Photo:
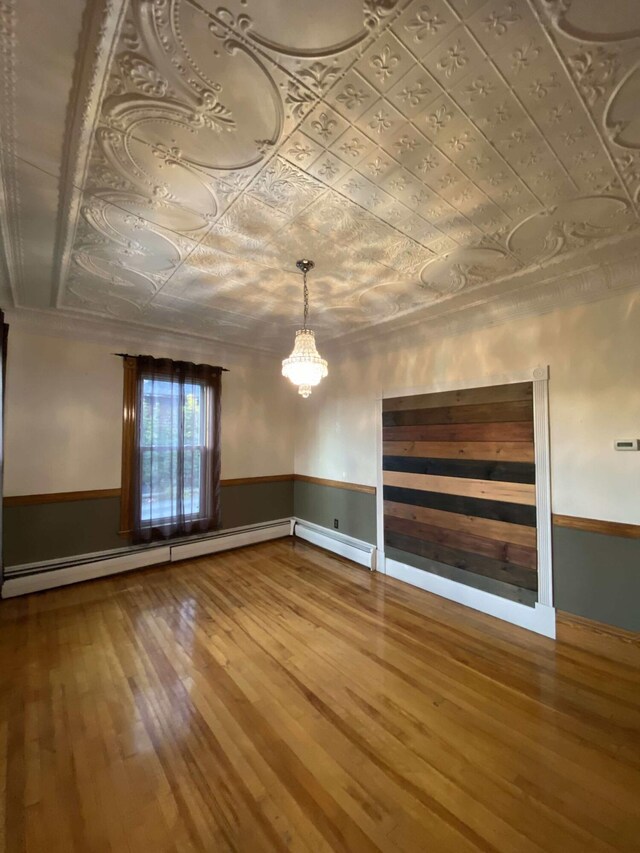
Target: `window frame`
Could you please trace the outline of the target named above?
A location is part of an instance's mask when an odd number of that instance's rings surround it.
[[[136,356],[123,356],[123,386],[121,484],[120,515],[119,534],[128,537],[134,533],[134,503],[132,499],[132,486],[134,474],[134,453],[138,428],[138,383],[148,378],[156,378],[163,371],[157,367],[155,372],[147,374],[138,370],[137,360]],[[202,390],[202,409],[201,414],[204,444],[198,445],[201,452],[205,451],[215,438],[211,433],[211,408],[214,404],[209,386],[204,382],[194,380],[191,384],[199,384]],[[190,514],[189,518],[194,521],[207,517],[203,509],[202,500],[206,487],[206,472],[201,458],[201,471],[200,478],[201,500],[200,512]],[[166,516],[167,527],[172,524],[174,516]],[[155,523],[153,527],[161,527],[164,525]],[[145,525],[141,518],[141,526]]]

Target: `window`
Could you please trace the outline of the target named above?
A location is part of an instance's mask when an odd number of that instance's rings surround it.
[[[126,356],[125,362],[123,441],[122,530],[133,533],[135,541],[144,541],[211,530],[219,526],[220,432],[220,368],[142,356],[134,357]]]

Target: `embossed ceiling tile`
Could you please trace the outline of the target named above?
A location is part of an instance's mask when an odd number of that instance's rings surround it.
[[[332,185],[349,171],[349,166],[328,151],[322,151],[314,163],[309,166],[307,170],[310,174],[315,176],[325,184]]]
[[[350,166],[353,167],[357,165],[366,157],[373,152],[376,146],[372,141],[356,128],[348,128],[342,135],[332,143],[330,150],[339,158]]]
[[[442,135],[449,131],[452,121],[461,117],[463,113],[447,94],[443,93],[434,101],[428,106],[422,114],[414,118],[414,125],[427,137],[430,142],[437,142]]]
[[[414,0],[393,23],[391,28],[396,35],[414,55],[420,58],[430,51],[440,42],[456,27],[457,19],[447,4],[442,0]]]
[[[414,175],[399,165],[397,165],[384,179],[380,181],[380,186],[394,198],[403,202],[408,199],[414,188],[418,186],[418,182]]]
[[[487,0],[449,0],[450,5],[454,8],[458,15],[464,20],[468,18],[487,3]]]
[[[324,185],[313,178],[296,166],[277,156],[266,165],[249,187],[246,192],[248,196],[258,199],[288,217],[293,217],[325,191]]]
[[[374,42],[365,52],[354,68],[373,86],[381,92],[386,92],[414,65],[415,60],[402,44],[392,33],[388,32]]]
[[[477,248],[475,249],[460,249],[453,252],[444,259],[436,260],[424,267],[421,274],[422,285],[428,290],[444,296],[451,296],[464,290],[471,290],[486,284],[498,277],[514,271],[517,267],[515,260],[499,249]]]
[[[378,147],[373,151],[358,164],[357,170],[375,182],[380,182],[391,172],[395,169],[397,165],[394,159],[388,155],[385,151]]]
[[[631,150],[640,149],[640,111],[638,107],[640,100],[640,63],[635,63],[619,80],[606,106],[603,117],[604,126],[610,140],[616,145],[624,149]]]
[[[606,9],[606,15],[598,0],[577,0],[572,4],[566,3],[543,8],[544,12],[559,32],[576,40],[580,39],[587,42],[616,42],[640,37],[640,18],[635,0],[620,0]]]
[[[340,53],[361,42],[369,34],[364,27],[362,5],[341,0],[325,0],[322,16],[318,14],[317,4],[312,0],[300,0],[294,4],[283,0],[270,0],[269,4],[261,0],[226,0],[224,8],[213,2],[206,2],[206,6],[215,12],[216,18],[242,32],[258,46],[292,57],[328,57]]]
[[[337,113],[334,109],[321,102],[306,118],[301,127],[304,133],[326,148],[342,135],[349,126],[349,123]]]
[[[506,214],[502,211],[500,207],[492,201],[486,201],[469,214],[472,222],[481,230],[486,234],[493,234],[503,228],[511,228],[512,224]]]
[[[346,196],[352,201],[359,205],[366,206],[365,202],[377,192],[377,186],[364,176],[353,170],[350,170],[336,182],[335,189]]]
[[[404,116],[387,101],[383,99],[379,99],[368,108],[358,121],[358,127],[378,145],[384,147],[398,128],[406,123]]]
[[[98,188],[101,182],[111,188],[119,188],[118,176],[123,181],[122,188],[132,187],[132,198],[141,196],[153,202],[163,203],[157,209],[170,211],[173,206],[195,214],[199,223],[188,226],[190,231],[213,221],[218,214],[220,206],[215,189],[208,177],[185,160],[181,149],[159,141],[153,145],[129,134],[101,124],[96,131],[95,144],[100,154],[106,167],[99,168],[89,184]]]
[[[438,135],[435,143],[440,151],[450,160],[455,163],[466,161],[475,150],[486,145],[481,135],[476,127],[464,117],[460,116],[452,121],[446,130]]]
[[[441,233],[438,229],[415,213],[398,224],[398,230],[405,234],[405,235],[423,246],[423,247],[440,235]]]
[[[298,130],[291,135],[280,147],[280,155],[300,168],[306,169],[325,149],[315,141],[305,135],[302,131]]]
[[[79,275],[73,271],[69,275],[63,301],[63,306],[88,313],[135,322],[140,322],[144,315],[144,305],[129,293],[126,288],[104,288],[104,282],[99,279],[94,279],[85,273]]]
[[[344,77],[339,80],[326,95],[325,101],[350,122],[355,122],[359,117],[378,97],[377,91],[354,69],[350,69]]]
[[[431,142],[425,140],[412,152],[404,160],[405,167],[424,183],[427,175],[447,161],[445,157],[435,148]]]
[[[528,4],[517,0],[492,0],[467,19],[467,25],[474,34],[487,53],[491,55],[501,50],[506,44],[510,45],[530,37],[531,32],[537,29],[534,17],[529,9]]]
[[[233,232],[246,239],[261,242],[267,239],[289,221],[290,215],[266,204],[257,198],[253,198],[247,195],[242,195],[229,211],[222,216],[217,224],[221,229]]]
[[[526,263],[541,263],[562,254],[580,249],[599,240],[616,235],[637,226],[637,221],[625,200],[607,197],[585,197],[568,201],[526,219],[509,234],[508,248]]]
[[[499,99],[506,100],[511,97],[510,89],[501,76],[490,63],[486,62],[473,75],[449,88],[448,92],[453,100],[470,119],[477,122],[483,119],[487,111],[487,103],[491,102],[496,93]]]
[[[384,147],[402,166],[406,166],[408,163],[413,162],[416,156],[420,156],[429,149],[428,142],[425,138],[412,124],[407,122],[392,133],[386,142]]]
[[[473,73],[477,73],[485,60],[485,56],[463,25],[458,25],[447,37],[423,57],[422,63],[433,75],[443,87],[447,89]]]
[[[421,65],[416,64],[388,91],[387,97],[408,119],[418,119],[433,101],[442,94],[442,88],[425,70]]]

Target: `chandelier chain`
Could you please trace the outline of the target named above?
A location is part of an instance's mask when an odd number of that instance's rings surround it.
[[[304,308],[304,320],[303,327],[306,332],[307,330],[308,321],[309,305],[309,292],[307,282],[307,273],[305,270],[303,273],[303,286]]]

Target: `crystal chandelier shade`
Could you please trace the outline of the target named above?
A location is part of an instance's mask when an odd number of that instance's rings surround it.
[[[299,260],[296,265],[303,272],[304,320],[303,328],[297,331],[293,350],[290,356],[282,361],[282,374],[298,387],[298,392],[303,398],[307,398],[311,393],[312,387],[316,386],[328,373],[327,361],[321,357],[317,350],[315,340],[315,334],[312,330],[307,328],[308,314],[308,288],[306,279],[308,271],[314,267],[314,262],[307,260]]]

